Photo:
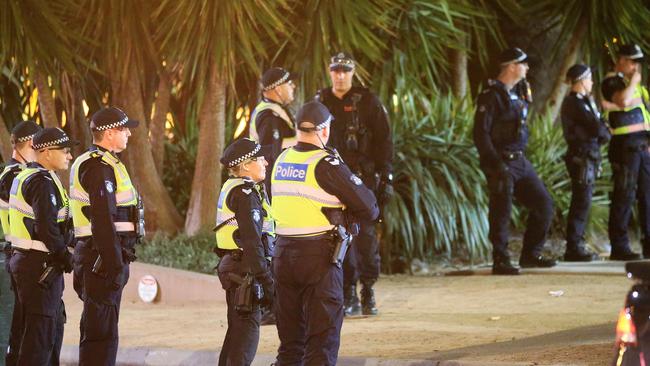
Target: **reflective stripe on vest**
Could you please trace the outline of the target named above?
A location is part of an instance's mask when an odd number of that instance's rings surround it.
[[[337,197],[328,193],[321,188],[315,177],[315,168],[319,161],[329,155],[325,150],[316,150],[303,152],[297,151],[292,147],[280,154],[273,168],[271,182],[273,200],[272,205],[277,234],[289,236],[304,236],[320,234],[330,230],[334,227],[323,213],[322,208],[326,207],[343,209],[345,207]]]
[[[226,204],[229,195],[233,189],[246,183],[243,178],[230,178],[223,185],[220,193],[217,205],[217,212],[216,227],[228,220],[231,220],[221,227],[215,234],[218,248],[228,250],[240,249],[234,239],[234,233],[238,228],[238,222],[234,220],[235,214]],[[267,202],[260,196],[262,200],[262,208],[267,212],[263,219],[263,223],[262,232],[270,235],[274,235],[274,223],[271,213],[271,209]],[[259,194],[255,188],[256,194]]]
[[[611,131],[612,135],[622,135],[645,131],[650,131],[650,114],[644,101],[648,101],[649,97],[647,89],[639,85],[635,89],[631,102],[631,105],[625,108],[620,108],[616,107],[605,111],[605,116],[608,120],[611,126]]]
[[[249,129],[249,137],[259,143],[259,135],[257,131],[257,125],[256,120],[257,116],[263,111],[269,109],[273,111],[276,115],[286,122],[290,129],[293,130],[294,128],[293,122],[287,113],[279,104],[268,102],[262,100],[254,109],[251,115]],[[297,141],[295,137],[287,137],[282,139],[282,149],[287,148],[295,145]]]
[[[5,240],[10,242],[9,212],[9,202],[4,200],[0,199],[0,223]],[[14,163],[6,166],[0,174],[0,182],[4,179],[8,173],[17,168],[19,172],[25,168],[25,164],[20,164]]]
[[[32,206],[27,203],[24,197],[24,184],[32,175],[46,173],[53,181],[63,204],[57,213],[56,223],[61,223],[65,221],[69,218],[69,203],[68,196],[57,175],[44,169],[28,167],[19,173],[13,181],[10,196],[9,208],[10,232],[13,246],[25,250],[36,250],[45,252],[49,252],[45,244],[41,241],[35,239],[35,233],[25,225],[25,219],[35,220],[35,215]]]
[[[121,207],[137,206],[138,195],[124,164],[118,159],[110,153],[97,149],[91,149],[78,157],[74,162],[71,168],[70,181],[70,203],[76,237],[86,237],[92,235],[90,219],[83,212],[83,208],[89,206],[90,202],[88,193],[81,185],[79,174],[79,167],[86,161],[92,158],[101,158],[102,161],[112,167],[115,177],[116,187],[113,187],[116,199],[116,206]],[[134,232],[135,228],[132,222],[115,222],[115,228],[117,232]]]

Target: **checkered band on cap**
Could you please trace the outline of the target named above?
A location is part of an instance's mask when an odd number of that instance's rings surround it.
[[[33,135],[30,135],[22,137],[16,139],[17,142],[24,142],[28,141],[34,137],[35,135],[36,134],[31,134]]]
[[[284,84],[288,79],[290,75],[291,74],[287,71],[282,77],[273,83],[263,88],[264,91],[268,91],[273,89],[278,86]]]
[[[38,150],[53,146],[56,146],[64,143],[68,141],[69,141],[69,139],[67,135],[56,140],[40,143],[42,144],[35,144],[32,146],[34,150]]]
[[[583,73],[574,79],[574,83],[575,82],[586,79],[591,76],[592,73],[590,69],[588,67]]]
[[[102,131],[119,127],[125,125],[129,121],[128,117],[126,117],[121,120],[107,125],[97,126],[93,127],[94,130],[98,131]],[[92,122],[96,125],[96,122]]]
[[[228,163],[228,167],[230,168],[234,167],[248,159],[252,157],[260,151],[262,145],[256,144],[255,149],[250,152]]]

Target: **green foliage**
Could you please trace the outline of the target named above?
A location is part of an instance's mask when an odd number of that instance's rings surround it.
[[[408,258],[420,258],[429,259],[434,255],[461,256],[472,260],[487,257],[489,245],[487,238],[487,210],[484,179],[478,165],[477,155],[470,138],[474,110],[469,103],[449,96],[438,96],[429,98],[414,92],[407,92],[397,99],[391,112],[393,124],[396,155],[394,164],[395,176],[395,195],[387,207],[383,227],[383,253],[386,261],[390,261],[390,255],[404,255]]]
[[[215,244],[214,233],[208,232],[193,236],[189,236],[182,234],[171,238],[161,234],[155,234],[151,239],[147,239],[142,245],[137,248],[138,261],[152,264],[210,274],[214,273],[213,269],[218,262],[218,258],[212,251]]]

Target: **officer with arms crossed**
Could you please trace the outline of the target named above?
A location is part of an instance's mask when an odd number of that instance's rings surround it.
[[[271,170],[277,156],[286,148],[296,144],[293,116],[287,107],[294,99],[295,84],[293,82],[291,73],[282,68],[274,67],[264,73],[261,80],[262,88],[262,99],[251,114],[249,130],[249,137],[264,146],[271,146],[267,158],[269,159],[265,184],[267,192],[270,192],[270,182]]]
[[[331,116],[327,108],[319,102],[310,102],[305,104],[296,116],[298,145],[285,150],[278,158],[273,169],[272,185],[273,197],[272,205],[278,239],[272,265],[276,283],[277,305],[276,311],[278,333],[281,341],[276,365],[335,365],[337,360],[343,316],[343,275],[341,267],[346,247],[349,242],[351,223],[358,219],[369,221],[376,219],[379,211],[373,194],[350,170],[340,158],[324,147],[330,136]]]
[[[217,205],[216,234],[217,247],[216,252],[221,258],[218,268],[219,277],[223,287],[226,291],[228,327],[219,358],[219,365],[226,366],[251,365],[259,342],[260,306],[270,306],[273,298],[273,282],[267,257],[270,257],[269,236],[273,235],[273,222],[270,216],[270,207],[259,184],[264,181],[267,163],[263,155],[264,151],[258,143],[249,139],[240,139],[227,147],[220,162],[228,168],[230,178],[223,184]]]
[[[552,199],[524,153],[528,140],[528,128],[526,122],[528,107],[531,100],[528,88],[520,88],[528,70],[527,55],[517,47],[503,50],[499,58],[500,72],[496,80],[489,80],[487,89],[479,95],[473,133],[474,141],[480,156],[480,165],[487,179],[489,196],[489,237],[493,245],[493,274],[506,275],[519,275],[519,269],[511,264],[508,249],[509,224],[513,197],[530,210],[519,263],[522,268],[555,266],[556,261],[542,256],[541,252],[551,222],[553,211]]]
[[[649,111],[650,101],[648,90],[641,85],[641,67],[644,56],[638,45],[622,45],[618,51],[618,58],[615,65],[615,72],[607,75],[601,86],[605,107],[605,117],[608,121],[612,130],[612,137],[609,149],[609,158],[612,166],[614,186],[611,199],[608,229],[611,246],[610,260],[632,260],[639,259],[640,255],[631,251],[628,229],[633,203],[638,199],[639,224],[642,234],[641,242],[645,259],[650,257],[650,176],[650,154],[648,150],[648,135],[650,131],[650,115]]]
[[[564,260],[568,261],[587,262],[595,259],[596,255],[588,250],[585,246],[584,233],[592,198],[594,184],[597,177],[601,162],[600,145],[607,143],[610,138],[609,130],[601,118],[595,103],[591,96],[593,84],[592,73],[588,66],[581,64],[576,64],[569,68],[566,77],[567,81],[571,86],[571,91],[564,99],[561,110],[561,117],[564,136],[568,146],[565,161],[571,179],[572,195],[567,221],[566,236],[567,245]]]
[[[118,342],[118,320],[122,291],[129,278],[129,263],[135,260],[135,244],[144,233],[141,200],[124,165],[116,155],[126,148],[131,128],[138,127],[138,122],[130,119],[118,108],[108,107],[100,110],[91,117],[90,126],[94,144],[73,163],[70,176],[71,206],[76,236],[74,282],[75,290],[84,303],[80,326],[79,365],[115,365]]]
[[[11,185],[15,177],[25,168],[27,163],[36,161],[36,154],[32,147],[32,137],[42,129],[35,123],[31,121],[22,121],[13,128],[11,134],[11,142],[13,149],[11,158],[0,174],[0,220],[4,237],[4,256],[0,254],[0,264],[3,259],[6,272],[1,269],[2,279],[0,295],[6,298],[0,303],[10,305],[0,308],[0,315],[5,319],[12,319],[10,323],[6,322],[7,328],[1,331],[1,333],[10,335],[5,361],[7,366],[16,366],[19,350],[20,340],[23,330],[23,319],[18,297],[8,290],[9,286],[13,292],[16,287],[10,271],[9,265],[12,251],[11,247],[9,219],[9,202]]]
[[[62,299],[64,286],[63,272],[72,272],[72,256],[67,247],[72,241],[72,233],[69,218],[68,196],[54,170],[66,170],[71,159],[70,147],[76,144],[60,128],[47,128],[35,134],[32,145],[36,153],[36,162],[31,163],[15,177],[11,188],[9,218],[13,253],[10,265],[16,284],[16,290],[24,321],[20,342],[17,361],[17,365],[58,365],[65,321],[65,311]]]
[[[324,104],[334,116],[328,145],[333,147],[338,151],[345,162],[356,175],[360,177],[366,186],[375,193],[381,210],[393,194],[392,177],[393,142],[387,113],[377,96],[364,87],[352,86],[352,82],[355,72],[355,62],[349,54],[341,52],[331,58],[329,69],[332,86],[318,91],[315,99]],[[359,235],[355,239],[344,265],[344,284],[346,315],[357,315],[361,312],[365,315],[377,315],[373,286],[378,278],[380,270],[379,244],[376,231],[376,223],[371,220],[361,220]],[[357,296],[356,285],[360,279],[361,285],[361,305]]]

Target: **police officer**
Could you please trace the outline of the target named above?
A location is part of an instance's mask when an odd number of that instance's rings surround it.
[[[292,146],[296,143],[293,117],[291,112],[287,107],[294,99],[295,86],[292,74],[283,68],[275,67],[264,72],[261,80],[262,88],[262,98],[251,114],[249,129],[249,137],[264,146],[271,146],[268,155],[267,179],[265,183],[267,192],[270,192],[270,183],[271,169],[276,158],[285,148]]]
[[[552,199],[524,153],[528,140],[527,114],[530,101],[530,94],[527,87],[522,87],[528,68],[528,56],[519,48],[511,48],[503,51],[499,56],[500,70],[497,79],[488,81],[488,88],[479,95],[473,133],[474,141],[480,156],[480,166],[487,178],[489,197],[489,237],[493,245],[493,274],[508,275],[519,275],[519,269],[511,264],[508,249],[508,232],[513,196],[530,210],[519,263],[522,268],[539,267],[553,267],[557,261],[542,256],[541,252],[551,222],[553,211]]]
[[[315,98],[325,105],[334,116],[328,145],[335,148],[352,171],[361,178],[365,185],[375,193],[381,210],[393,194],[392,181],[393,177],[392,172],[393,143],[387,113],[379,99],[366,88],[352,85],[355,69],[355,61],[348,53],[340,52],[331,58],[329,68],[332,87],[319,90]],[[373,286],[378,278],[380,270],[379,244],[376,231],[376,223],[371,220],[360,220],[360,233],[355,239],[344,265],[344,280],[346,315],[358,315],[360,311],[365,315],[377,315]],[[356,285],[360,279],[361,285],[361,305],[357,296]]]
[[[66,170],[71,159],[70,147],[76,144],[60,128],[47,128],[35,134],[32,145],[36,152],[36,162],[30,163],[17,175],[12,184],[9,205],[10,232],[13,251],[10,264],[11,270],[15,280],[16,290],[24,320],[17,360],[17,365],[58,365],[65,320],[65,312],[62,298],[64,286],[63,272],[72,272],[72,256],[66,247],[73,242],[69,222],[68,196],[54,170]]]
[[[272,264],[276,285],[277,306],[276,311],[278,333],[281,341],[276,365],[335,365],[337,360],[343,314],[343,274],[340,266],[344,253],[336,249],[344,248],[349,236],[344,228],[351,227],[350,222],[357,220],[372,221],[378,217],[378,209],[373,194],[350,170],[342,160],[325,147],[330,135],[331,114],[323,104],[315,101],[304,104],[296,116],[298,145],[285,150],[278,158],[273,169],[272,183],[273,197],[272,205],[278,239]]]
[[[15,177],[25,168],[27,163],[36,161],[36,154],[32,147],[32,138],[41,128],[35,123],[31,121],[22,121],[13,128],[11,134],[11,142],[13,149],[11,158],[0,174],[0,221],[4,238],[4,255],[0,255],[0,264],[3,260],[6,273],[0,269],[0,275],[2,282],[0,292],[2,308],[2,316],[6,321],[6,328],[2,329],[0,333],[9,335],[9,342],[6,355],[5,360],[8,366],[16,365],[18,354],[23,321],[19,299],[8,289],[15,290],[15,283],[11,275],[9,265],[12,251],[11,247],[9,219],[9,201],[11,185]]]
[[[637,260],[641,256],[631,250],[628,234],[628,229],[633,203],[637,198],[639,211],[639,223],[642,234],[643,257],[650,258],[650,216],[647,211],[650,207],[650,154],[648,150],[648,134],[650,130],[650,114],[648,108],[650,101],[647,89],[641,85],[641,67],[644,56],[638,45],[621,45],[618,51],[618,58],[615,65],[615,71],[607,75],[601,86],[605,107],[605,116],[610,125],[612,136],[609,149],[609,158],[612,165],[614,187],[611,197],[608,231],[611,247],[610,260]]]
[[[273,235],[273,222],[270,215],[270,207],[259,184],[265,180],[267,163],[260,145],[251,139],[240,139],[227,147],[220,162],[227,167],[231,177],[224,183],[218,200],[216,226],[217,253],[221,258],[218,268],[219,277],[223,287],[226,291],[228,327],[219,358],[219,365],[225,366],[250,365],[254,358],[259,341],[260,306],[271,306],[273,295],[273,282],[267,257],[271,254],[270,240]],[[249,291],[259,294],[246,283],[240,283],[248,277],[254,278],[252,286],[261,286],[262,297],[243,302],[239,301],[242,297],[236,295]]]
[[[70,173],[71,208],[77,242],[75,250],[74,289],[84,302],[80,326],[79,365],[115,365],[118,342],[118,321],[122,291],[129,278],[129,263],[135,260],[135,244],[143,233],[141,211],[137,209],[141,201],[126,168],[117,155],[127,147],[130,129],[138,126],[138,122],[130,119],[123,111],[114,107],[105,107],[93,114],[90,124],[94,144],[74,161]]]
[[[571,85],[571,91],[564,99],[561,110],[561,117],[564,136],[568,146],[565,161],[571,179],[572,195],[567,221],[566,236],[567,245],[563,260],[568,261],[587,262],[595,259],[596,255],[588,250],[585,246],[584,232],[590,207],[595,180],[598,174],[601,160],[600,151],[600,146],[610,140],[609,130],[602,119],[594,101],[591,96],[593,84],[592,73],[588,66],[581,64],[576,64],[569,68],[566,75],[567,82]]]

